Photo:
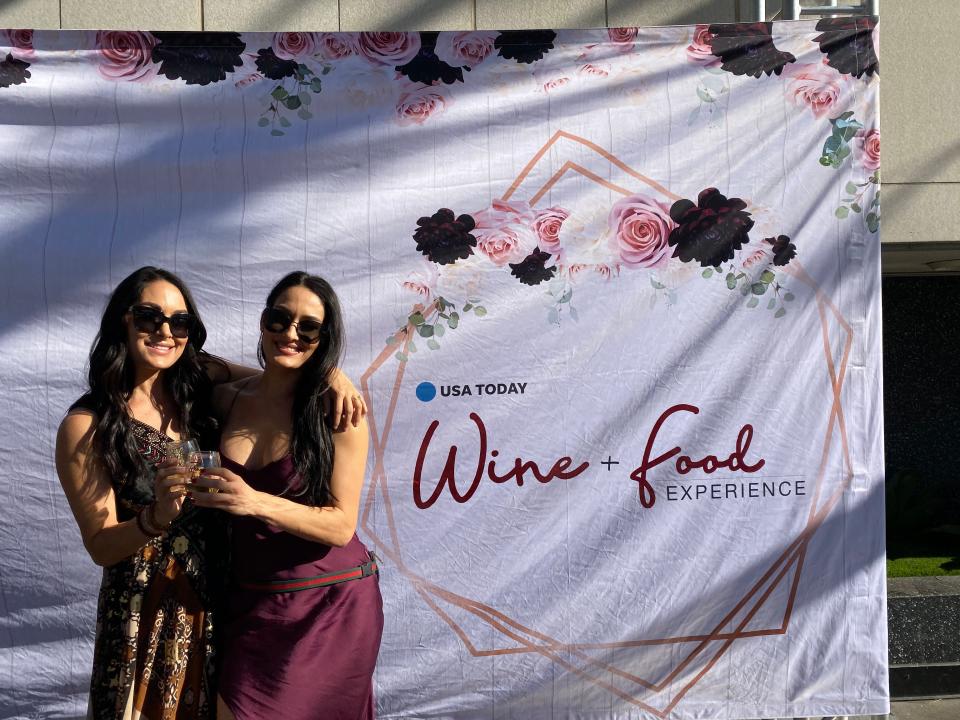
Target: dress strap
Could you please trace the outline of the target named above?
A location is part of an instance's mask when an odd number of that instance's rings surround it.
[[[224,417],[224,421],[231,415],[237,400],[240,393],[249,383],[255,376],[252,375],[239,383],[235,390],[227,412]]]

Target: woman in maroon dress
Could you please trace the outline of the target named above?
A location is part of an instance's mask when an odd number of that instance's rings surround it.
[[[88,390],[70,409],[57,432],[56,457],[58,474],[91,560],[104,567],[98,602],[88,716],[96,720],[212,720],[215,716],[216,678],[220,659],[215,637],[221,633],[221,589],[226,571],[226,534],[221,515],[184,503],[184,468],[164,463],[168,443],[193,436],[205,447],[215,447],[220,429],[211,412],[212,385],[254,373],[205,353],[206,332],[189,289],[175,274],[148,265],[133,272],[118,284],[108,300],[89,359]],[[349,380],[337,370],[331,377],[336,391],[330,407],[345,410],[337,420],[359,422],[363,409]]]
[[[297,271],[284,277],[269,294],[261,319],[260,355],[264,374],[220,387],[214,401],[225,417],[221,445],[224,468],[210,470],[196,482],[195,504],[232,513],[232,557],[234,584],[228,603],[218,717],[241,720],[359,720],[374,717],[372,677],[380,644],[383,619],[376,564],[355,533],[368,448],[367,422],[333,433],[323,421],[321,406],[330,370],[336,366],[343,346],[343,326],[338,299],[326,280]]]

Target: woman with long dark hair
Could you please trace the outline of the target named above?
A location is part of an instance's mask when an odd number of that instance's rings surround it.
[[[381,638],[383,617],[376,562],[355,534],[368,446],[366,422],[335,432],[316,420],[316,408],[325,390],[330,368],[336,367],[343,348],[344,329],[338,298],[326,280],[301,271],[285,275],[269,294],[261,318],[260,356],[264,374],[220,387],[214,401],[225,417],[221,445],[224,468],[208,470],[195,483],[217,493],[195,493],[196,504],[232,513],[233,582],[228,598],[224,637],[224,662],[220,683],[220,719],[359,720],[374,717],[372,677]]]
[[[206,331],[189,290],[177,276],[159,268],[142,267],[123,280],[110,296],[89,359],[89,390],[70,409],[58,431],[56,457],[58,475],[91,558],[104,568],[100,593],[88,716],[97,720],[137,718],[148,720],[215,718],[215,636],[219,585],[226,574],[227,550],[222,516],[185,502],[184,467],[166,467],[167,443],[194,436],[202,446],[216,447],[220,432],[211,410],[212,380],[250,372],[203,352]]]

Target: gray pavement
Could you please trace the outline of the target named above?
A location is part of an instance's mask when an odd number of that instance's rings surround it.
[[[944,698],[940,699],[905,701],[896,701],[891,703],[891,714],[888,716],[889,720],[960,720],[960,698]]]
[[[798,718],[794,720],[960,720],[960,697],[943,698],[919,700],[903,700],[891,702],[891,713],[887,715],[857,716],[833,716],[810,718]]]
[[[953,697],[923,700],[904,700],[891,702],[891,711],[889,715],[830,717],[823,718],[823,720],[960,720],[960,697]],[[820,718],[809,718],[805,720],[822,720]]]

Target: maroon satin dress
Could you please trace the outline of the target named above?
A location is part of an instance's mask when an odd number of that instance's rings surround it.
[[[382,604],[377,575],[323,587],[280,593],[243,589],[241,585],[307,578],[357,567],[369,561],[368,551],[356,535],[342,548],[308,541],[249,517],[232,518],[232,558],[234,586],[230,593],[224,637],[223,663],[218,692],[239,720],[365,720],[375,718],[372,677],[377,658],[383,626]],[[290,498],[289,489],[300,482],[289,455],[258,470],[249,470],[225,457],[224,466],[241,476],[253,489]]]

